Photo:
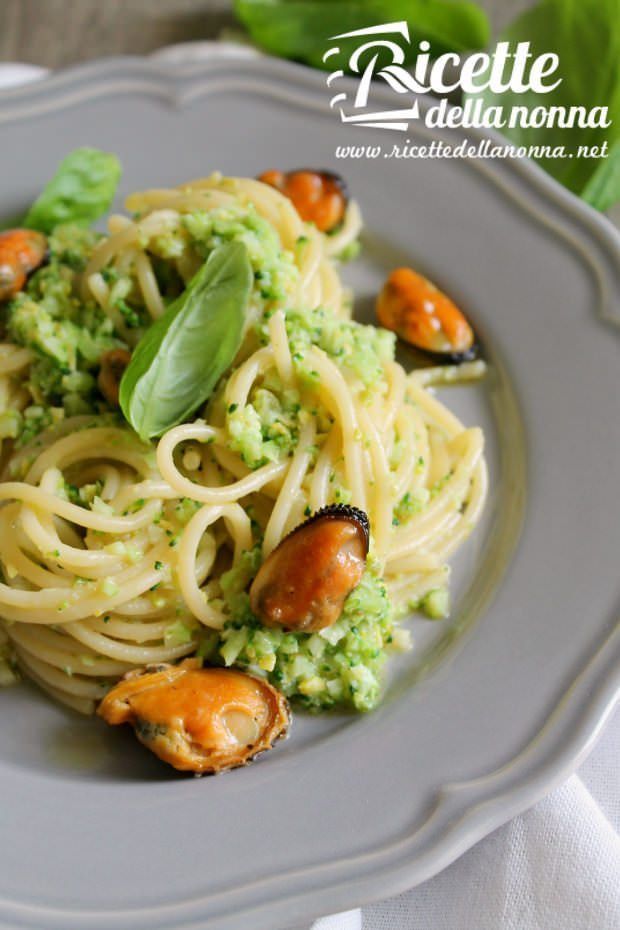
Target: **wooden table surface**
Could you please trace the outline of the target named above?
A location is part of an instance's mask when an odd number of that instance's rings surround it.
[[[216,38],[223,28],[234,25],[231,0],[0,0],[0,61],[24,61],[54,68],[94,58],[123,54],[144,54],[164,45],[197,39]],[[522,9],[532,4],[534,0],[480,0],[480,4],[490,13],[494,28],[499,29],[508,22]]]

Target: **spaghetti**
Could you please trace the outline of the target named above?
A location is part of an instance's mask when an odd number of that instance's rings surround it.
[[[117,339],[132,348],[140,337],[114,291],[124,281],[125,303],[137,307],[145,325],[162,315],[167,301],[166,286],[183,287],[197,271],[212,245],[226,236],[245,241],[256,275],[242,347],[234,364],[197,420],[169,429],[156,446],[144,444],[119,417],[103,412],[57,417],[29,443],[2,440],[3,481],[0,485],[0,656],[11,651],[20,669],[53,697],[79,711],[90,714],[113,682],[133,667],[176,660],[197,652],[211,661],[242,665],[267,676],[291,695],[316,708],[349,702],[363,709],[377,701],[376,666],[365,663],[361,646],[353,667],[339,660],[354,634],[346,617],[323,637],[266,633],[249,615],[244,592],[258,564],[306,515],[334,502],[350,503],[368,512],[372,532],[371,595],[382,596],[382,621],[372,628],[372,611],[361,599],[351,609],[365,614],[375,654],[407,638],[394,628],[394,617],[446,590],[449,558],[476,525],[484,502],[487,481],[481,429],[464,427],[432,393],[424,371],[408,373],[394,360],[391,334],[350,322],[351,298],[339,279],[337,256],[357,237],[361,224],[358,207],[350,203],[342,228],[331,237],[302,222],[291,202],[259,181],[214,176],[176,188],[132,194],[127,201],[128,216],[111,216],[108,234],[96,244],[78,278],[79,300],[103,313]],[[20,413],[36,404],[29,375],[37,352],[13,343],[0,345],[0,410]]]

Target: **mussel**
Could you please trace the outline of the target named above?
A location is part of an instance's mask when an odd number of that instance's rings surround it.
[[[15,228],[0,233],[0,301],[5,301],[10,299],[23,289],[28,275],[42,264],[47,252],[47,238],[41,233],[31,229]]]
[[[474,358],[476,354],[475,338],[473,330],[462,312],[451,299],[440,290],[428,279],[411,269],[403,267],[395,269],[388,277],[377,299],[377,317],[382,326],[393,331],[407,343],[441,361],[461,362]]]
[[[342,223],[347,206],[348,198],[345,182],[339,175],[325,170],[300,169],[284,173],[278,170],[269,170],[259,175],[259,180],[277,189],[292,201],[300,216],[304,221],[314,223],[321,232],[332,232]]]
[[[119,407],[119,391],[121,378],[131,359],[131,354],[127,349],[117,348],[105,352],[100,358],[100,369],[97,381],[100,391],[111,406]]]
[[[190,659],[175,665],[164,664],[130,672],[100,702],[97,713],[112,725],[127,723],[133,725],[137,738],[157,756],[177,769],[201,774],[216,773],[248,764],[259,754],[271,748],[277,740],[285,736],[291,723],[289,709],[285,697],[267,682],[237,670],[211,667],[202,669],[196,660]]]
[[[270,554],[260,568],[250,588],[250,606],[255,615],[267,626],[278,626],[289,630],[312,632],[331,626],[340,617],[345,599],[361,580],[365,567],[369,546],[369,523],[366,514],[357,508],[343,505],[332,505],[320,510],[286,536]]]

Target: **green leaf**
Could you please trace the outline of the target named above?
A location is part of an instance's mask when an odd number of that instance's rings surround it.
[[[24,221],[26,227],[49,233],[58,225],[68,223],[89,224],[95,221],[109,209],[116,192],[121,173],[120,162],[116,156],[93,148],[78,148],[64,158],[54,176],[31,207]]]
[[[489,27],[486,15],[476,4],[464,0],[333,0],[235,0],[234,9],[236,16],[248,30],[253,40],[265,50],[277,56],[294,59],[331,71],[339,67],[346,69],[349,56],[359,43],[359,37],[340,41],[341,53],[323,62],[323,55],[330,46],[330,36],[365,27],[403,20],[408,22],[412,43],[406,51],[406,62],[414,61],[418,43],[423,39],[429,41],[434,55],[449,51],[463,51],[484,47],[489,39]]]
[[[584,157],[579,151],[580,146],[601,146],[606,142],[611,150],[620,136],[620,0],[543,0],[538,5],[524,13],[504,31],[499,40],[509,42],[511,50],[520,42],[529,42],[532,57],[551,52],[559,55],[559,65],[553,76],[554,81],[561,78],[559,86],[549,93],[539,94],[532,91],[517,94],[511,91],[495,94],[487,90],[473,97],[481,97],[487,106],[501,106],[507,114],[513,106],[525,106],[530,110],[538,106],[583,107],[587,110],[597,107],[609,106],[610,128],[555,127],[523,128],[505,128],[501,131],[517,145],[532,145],[565,146],[570,158],[540,157],[538,162],[546,171],[575,193],[581,194],[592,177],[604,164],[600,158]],[[609,206],[612,189],[608,187],[605,199]]]
[[[147,331],[136,347],[120,384],[120,405],[126,418],[143,440],[161,435],[164,431],[188,418],[209,396],[221,376],[230,366],[241,344],[245,315],[253,281],[253,276],[246,247],[241,242],[231,242],[214,250],[183,293]]]
[[[616,203],[620,201],[620,141],[616,141],[609,155],[604,161],[600,162],[597,168],[588,181],[581,195],[583,199],[597,210],[606,211]]]

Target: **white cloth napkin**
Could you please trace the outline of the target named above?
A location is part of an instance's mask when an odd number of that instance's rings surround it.
[[[357,911],[334,915],[315,922],[311,930],[620,930],[620,711],[616,712],[595,750],[580,771],[536,806],[487,837],[436,877],[406,893]]]
[[[315,920],[310,930],[620,930],[620,712],[616,712],[594,752],[578,773],[540,803],[484,839],[438,876],[400,896],[359,909]],[[33,65],[0,64],[0,89],[42,77],[46,71]],[[161,51],[161,60],[188,60],[187,48],[179,46]],[[191,50],[192,60],[213,53],[214,43],[196,43]],[[217,54],[226,54],[220,44]]]

